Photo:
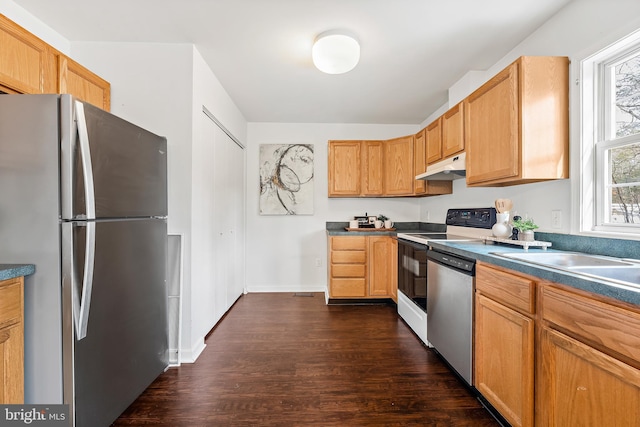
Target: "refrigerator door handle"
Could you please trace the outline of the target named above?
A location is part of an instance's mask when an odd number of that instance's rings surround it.
[[[74,284],[72,285],[73,293],[73,309],[77,340],[81,340],[86,337],[87,333],[89,315],[92,291],[94,266],[95,260],[95,242],[96,226],[95,222],[82,223],[86,228],[85,256],[83,273],[82,286],[80,289]]]
[[[95,219],[95,200],[94,185],[89,138],[83,104],[79,101],[75,101],[75,106],[74,110],[78,133],[78,138],[81,160],[83,171],[86,207],[86,219]]]

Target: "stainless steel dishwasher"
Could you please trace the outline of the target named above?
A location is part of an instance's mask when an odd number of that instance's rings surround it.
[[[473,343],[473,308],[475,261],[447,253],[429,250],[427,254],[427,337],[430,344],[468,385],[473,386],[473,363],[472,359]]]

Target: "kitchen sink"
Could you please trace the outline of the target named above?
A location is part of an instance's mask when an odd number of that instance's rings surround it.
[[[571,268],[576,267],[613,266],[629,266],[634,264],[615,258],[571,252],[530,252],[522,253],[518,252],[510,253],[500,253],[496,252],[492,254],[523,261],[548,266],[554,266]]]
[[[623,259],[597,255],[593,255],[571,252],[528,252],[524,253],[520,252],[493,252],[490,254],[494,255],[565,271],[575,274],[618,283],[635,287],[640,289],[640,260]]]

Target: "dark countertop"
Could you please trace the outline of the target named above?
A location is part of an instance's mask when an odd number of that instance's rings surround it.
[[[567,272],[516,260],[493,255],[492,252],[521,252],[525,250],[519,247],[479,242],[448,242],[441,241],[430,243],[434,249],[441,249],[454,254],[499,266],[530,275],[546,280],[566,285],[578,289],[609,297],[640,306],[640,288],[635,288]],[[542,251],[538,248],[530,248],[529,251]],[[553,249],[547,249],[548,252],[563,252]]]
[[[33,274],[35,271],[35,266],[32,264],[0,264],[0,280],[6,280],[11,279],[22,276],[27,276]]]
[[[524,252],[522,247],[498,243],[494,244],[490,242],[486,244],[482,240],[473,242],[449,241],[432,241],[431,246],[435,249],[445,250],[453,254],[499,266],[543,279],[636,305],[640,306],[640,287],[636,288],[541,266],[493,255],[492,252]],[[552,241],[552,248],[547,249],[548,252],[557,252],[570,251],[624,258],[637,258],[638,248],[638,241],[587,237],[549,233],[536,233],[536,239],[543,241]],[[327,223],[327,235],[395,235],[399,232],[409,232],[441,231],[446,230],[446,226],[439,228],[439,224],[411,223],[398,223],[396,231],[347,231],[343,228],[349,223]],[[540,251],[543,249],[530,247],[529,251]],[[343,224],[341,230],[337,224]]]

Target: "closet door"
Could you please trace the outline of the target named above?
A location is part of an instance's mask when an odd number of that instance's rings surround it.
[[[192,274],[192,306],[196,310],[194,314],[205,333],[215,325],[244,291],[245,166],[245,152],[208,114],[202,113],[202,136],[194,145],[193,161],[194,175],[193,193]]]

